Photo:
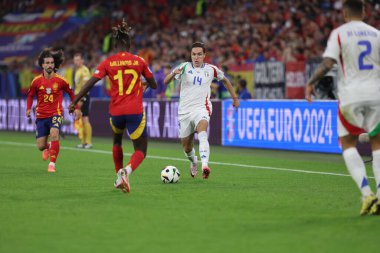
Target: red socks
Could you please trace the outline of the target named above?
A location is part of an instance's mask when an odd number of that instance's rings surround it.
[[[49,150],[50,158],[50,162],[51,162],[55,163],[59,153],[60,147],[59,141],[51,141],[50,147]]]
[[[123,150],[121,146],[115,145],[113,147],[113,157],[115,168],[116,174],[122,167],[123,169]]]
[[[141,163],[143,161],[145,157],[144,158],[144,153],[142,151],[138,150],[136,150],[132,155],[130,159],[129,163],[131,166],[133,172]]]

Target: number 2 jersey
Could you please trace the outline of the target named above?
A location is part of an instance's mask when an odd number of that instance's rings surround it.
[[[380,99],[380,31],[371,26],[361,21],[351,21],[333,30],[330,36],[327,47],[322,57],[334,58],[339,65],[338,76],[338,95],[341,106],[369,100],[376,100]]]
[[[204,63],[200,68],[195,68],[191,62],[184,62],[174,69],[182,69],[181,73],[175,76],[176,79],[180,81],[180,97],[178,111],[179,115],[190,113],[199,109],[204,109],[208,111],[210,116],[212,112],[212,105],[210,99],[211,89],[210,89],[213,79],[220,80],[224,79],[224,73],[219,69],[215,66],[210,64]]]
[[[66,79],[59,75],[55,73],[50,79],[46,79],[42,74],[35,77],[32,82],[27,97],[27,110],[31,109],[33,102],[33,98],[35,94],[37,95],[36,118],[48,118],[57,115],[63,116],[63,112],[64,108],[62,108],[63,92],[64,91],[69,94],[72,102],[75,97],[74,93],[70,88],[69,84]]]
[[[149,69],[144,59],[136,55],[126,52],[121,52],[109,57],[100,64],[93,75],[93,77],[101,79],[107,75],[109,77],[111,84],[111,100],[109,108],[109,112],[111,116],[115,116],[133,114],[139,114],[143,113],[143,105],[142,101],[143,93],[143,89],[141,78],[141,74],[146,78],[152,78],[153,74]]]

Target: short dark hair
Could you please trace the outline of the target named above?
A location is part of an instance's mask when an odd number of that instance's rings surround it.
[[[127,22],[123,19],[121,25],[120,24],[114,27],[112,27],[112,33],[114,41],[114,46],[117,47],[118,47],[119,44],[123,45],[127,50],[129,50],[131,45],[131,37],[129,33],[132,29],[132,28],[128,26]]]
[[[346,0],[343,4],[343,8],[347,8],[348,11],[352,14],[360,16],[362,13],[364,6],[364,2],[361,0]]]
[[[239,84],[242,86],[240,87],[246,88],[247,86],[247,81],[245,79],[241,79],[239,82]]]
[[[205,44],[202,42],[195,42],[194,44],[193,42],[191,49],[198,47],[202,48],[203,49],[203,53],[206,53]]]
[[[57,71],[64,60],[64,55],[63,50],[57,50],[55,51],[51,48],[45,48],[40,54],[38,58],[38,63],[41,68],[43,63],[44,63],[44,59],[52,57],[54,60],[54,72],[58,72]]]
[[[81,52],[78,52],[74,53],[73,57],[78,57],[78,56],[83,59],[83,54]]]

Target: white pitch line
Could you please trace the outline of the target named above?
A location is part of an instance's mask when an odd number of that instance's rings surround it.
[[[351,177],[347,174],[327,172],[317,171],[311,171],[296,169],[281,168],[277,167],[260,166],[244,164],[231,163],[217,162],[208,162],[211,164],[234,167],[253,168],[255,169],[266,170],[282,171],[299,173],[312,174],[327,175],[334,176]],[[113,153],[110,151],[99,150],[93,149],[81,149],[70,147],[60,146],[61,149],[78,151],[81,152],[86,152],[104,154],[110,155]],[[166,160],[186,162],[189,162],[188,159],[169,157],[149,155],[146,157],[150,159]],[[35,144],[26,143],[12,142],[4,141],[0,141],[0,144],[7,145],[29,147],[37,148]],[[131,153],[123,153],[127,156],[131,156]],[[375,177],[368,177],[373,179]]]

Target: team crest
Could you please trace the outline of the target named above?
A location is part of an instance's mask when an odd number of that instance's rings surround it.
[[[46,88],[46,94],[51,94],[51,88]]]
[[[58,89],[58,85],[59,84],[55,83],[53,85],[53,90],[57,90]]]
[[[211,74],[207,71],[204,72],[205,76],[205,77],[209,77],[210,75]]]

